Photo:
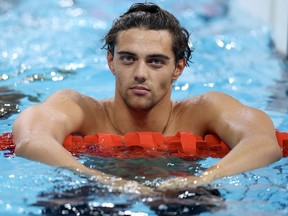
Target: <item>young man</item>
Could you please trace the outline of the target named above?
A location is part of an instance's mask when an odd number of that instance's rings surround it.
[[[191,131],[197,135],[204,136],[209,133],[217,134],[232,149],[229,154],[205,171],[202,175],[171,179],[163,183],[157,190],[188,189],[205,183],[209,183],[219,178],[243,172],[270,164],[281,158],[281,151],[275,135],[275,129],[272,122],[267,115],[260,111],[243,105],[229,96],[221,93],[213,92],[179,101],[171,101],[172,84],[181,74],[191,56],[191,50],[188,45],[189,35],[174,16],[156,5],[144,3],[134,5],[124,14],[114,21],[112,28],[105,37],[105,46],[107,50],[107,59],[109,67],[115,77],[116,82],[115,95],[114,99],[97,100],[81,94],[72,90],[62,90],[49,97],[44,103],[27,109],[20,114],[13,127],[13,131],[16,143],[16,154],[34,160],[57,166],[65,167],[74,171],[95,177],[99,181],[114,186],[117,190],[145,192],[150,193],[151,189],[134,182],[119,179],[115,181],[109,180],[114,177],[86,167],[77,161],[62,145],[64,138],[71,133],[76,133],[84,135],[102,132],[123,135],[128,132],[143,131],[149,131],[160,132],[164,135],[174,135],[179,131]]]

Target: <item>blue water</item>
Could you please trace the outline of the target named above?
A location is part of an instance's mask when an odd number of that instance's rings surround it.
[[[89,0],[74,1],[70,0],[24,0],[0,0],[0,133],[11,131],[12,124],[20,111],[32,105],[40,103],[49,95],[59,89],[73,88],[85,94],[98,98],[112,97],[114,92],[114,80],[106,65],[105,52],[100,41],[114,19],[128,8],[134,1],[99,0],[95,1]],[[96,212],[118,215],[166,215],[190,214],[197,212],[203,215],[288,215],[287,158],[264,168],[234,176],[221,179],[212,184],[208,195],[183,199],[177,198],[173,195],[166,195],[165,200],[149,201],[125,194],[113,194],[89,179],[79,176],[68,171],[0,152],[0,215],[68,215],[69,211],[74,213],[69,215],[97,215]],[[173,92],[173,98],[181,99],[213,90],[226,92],[246,104],[263,110],[269,114],[279,131],[287,131],[288,126],[287,103],[288,70],[287,62],[273,50],[270,28],[237,8],[233,1],[210,0],[192,1],[176,1],[154,1],[175,14],[192,34],[191,43],[195,49],[193,56],[193,63],[176,83]],[[168,176],[187,173],[192,174],[201,171],[219,159],[208,158],[198,162],[173,158],[143,159],[127,160],[96,158],[80,155],[79,160],[94,168],[108,170],[130,179],[134,179],[153,186]],[[217,190],[221,195],[210,193],[213,188]]]

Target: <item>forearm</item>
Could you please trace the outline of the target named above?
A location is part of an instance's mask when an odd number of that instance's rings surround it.
[[[71,153],[67,151],[64,147],[52,139],[45,139],[45,141],[42,141],[41,144],[35,144],[36,142],[22,144],[18,147],[16,147],[16,154],[23,157],[51,165],[56,166],[62,167],[70,170],[78,174],[83,175],[94,178],[98,182],[103,184],[109,186],[111,190],[119,191],[127,193],[146,194],[156,194],[153,189],[142,185],[135,181],[127,181],[121,178],[119,178],[85,166],[75,159]]]
[[[76,130],[75,125],[79,125],[80,120],[76,120],[72,121],[63,111],[57,111],[50,107],[42,105],[31,107],[21,112],[13,125],[14,140],[16,145],[15,152],[18,155],[29,159],[42,162],[50,165],[68,168],[74,171],[80,170],[84,172],[87,168],[76,160],[62,145],[65,136]]]
[[[91,176],[95,176],[100,175],[101,172],[94,170],[88,168],[82,164],[69,152],[59,143],[55,139],[39,135],[37,136],[33,136],[33,138],[25,139],[21,140],[17,140],[17,135],[15,138],[16,146],[15,151],[16,155],[32,160],[38,161],[47,164],[66,168],[76,172]]]
[[[194,187],[205,184],[208,184],[220,178],[233,175],[264,166],[274,162],[280,159],[282,152],[278,145],[272,137],[272,139],[263,137],[259,138],[255,137],[244,139],[237,145],[223,158],[209,168],[204,171],[200,176],[179,177],[167,180],[158,187],[158,190],[162,191],[171,190],[187,190]]]
[[[276,138],[262,135],[264,136],[254,136],[246,138],[240,141],[227,155],[205,171],[200,177],[207,181],[207,182],[211,182],[215,180],[226,176],[230,176],[265,166],[274,162],[278,160],[282,157],[282,153],[281,149],[278,144]]]

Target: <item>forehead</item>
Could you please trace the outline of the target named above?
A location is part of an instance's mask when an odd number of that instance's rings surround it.
[[[145,29],[133,28],[134,29],[130,29],[123,31],[119,32],[117,38],[117,43],[115,47],[116,51],[126,51],[133,52],[141,54],[142,53],[150,54],[161,53],[165,53],[165,55],[173,55],[172,48],[172,37],[169,31],[167,30],[149,30]]]

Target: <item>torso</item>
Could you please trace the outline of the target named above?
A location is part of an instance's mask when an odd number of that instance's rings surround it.
[[[206,134],[207,130],[204,126],[205,126],[206,117],[207,113],[203,112],[205,104],[202,97],[194,97],[183,101],[172,101],[172,110],[170,118],[163,134],[167,136],[168,135],[174,135],[180,131],[190,131],[198,135],[202,136]],[[82,109],[85,109],[85,114],[87,117],[85,125],[82,129],[84,130],[80,132],[84,135],[88,134],[103,133],[119,134],[119,132],[112,123],[111,118],[112,118],[110,113],[111,107],[111,103],[112,99],[98,100],[85,96],[84,97],[85,104]]]

